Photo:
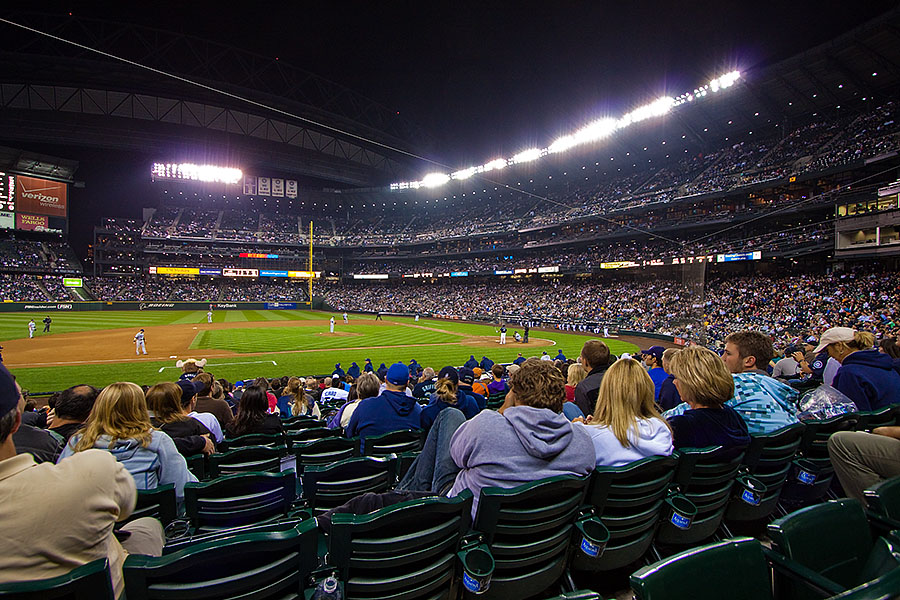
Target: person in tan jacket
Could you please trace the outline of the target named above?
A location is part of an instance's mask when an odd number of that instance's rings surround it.
[[[137,495],[133,477],[108,451],[86,450],[54,464],[50,463],[36,464],[31,454],[17,455],[11,435],[19,428],[24,404],[20,389],[7,369],[0,364],[0,547],[8,550],[0,554],[0,582],[40,580],[61,575],[94,560],[106,557],[109,561],[113,587],[118,598],[123,592],[122,566],[128,553],[161,556],[164,539],[162,526],[155,518],[140,518],[120,528],[121,544],[112,531],[115,523],[128,517],[134,509]]]

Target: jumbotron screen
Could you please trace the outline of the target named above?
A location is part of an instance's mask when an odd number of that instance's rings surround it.
[[[0,172],[0,229],[17,229],[29,231],[62,232],[67,231],[67,222],[68,206],[67,202],[68,184],[29,176]]]

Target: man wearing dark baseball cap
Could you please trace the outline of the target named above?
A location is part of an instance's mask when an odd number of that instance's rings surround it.
[[[662,358],[665,348],[661,346],[655,345],[641,352],[643,363],[647,366],[648,372],[655,387],[655,398],[658,403],[660,391],[663,382],[668,376],[662,366]]]
[[[137,519],[122,527],[124,540],[120,543],[113,534],[114,522],[127,518],[136,506],[136,489],[133,477],[108,451],[89,449],[58,462],[36,464],[31,454],[18,455],[11,436],[20,426],[24,401],[18,386],[7,369],[0,365],[0,516],[5,552],[0,552],[0,583],[38,580],[67,574],[74,568],[98,559],[108,559],[115,594],[118,598],[123,592],[122,566],[127,554],[161,555],[164,539],[162,525],[154,518]]]
[[[411,395],[406,394],[409,377],[409,367],[403,363],[399,362],[393,364],[387,371],[385,378],[385,389],[379,396],[362,400],[354,412],[345,431],[347,437],[371,437],[394,431],[420,428],[420,417],[422,408]]]

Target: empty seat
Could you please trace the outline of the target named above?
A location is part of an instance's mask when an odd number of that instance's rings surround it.
[[[317,532],[315,522],[310,518],[287,531],[239,534],[192,545],[180,551],[160,557],[132,555],[127,558],[124,567],[126,593],[128,600],[214,599],[221,600],[253,599],[258,600],[284,600],[301,598],[308,576],[317,565]]]
[[[581,553],[575,553],[573,566],[576,570],[603,571],[620,568],[640,560],[649,549],[660,520],[669,486],[674,477],[677,460],[670,456],[654,456],[618,467],[597,467],[590,476],[586,503],[593,507],[595,515],[599,517],[608,530],[610,537],[605,549],[598,558],[589,558]]]
[[[365,515],[333,514],[327,564],[335,567],[344,585],[347,598],[403,598],[409,600],[444,598],[450,600],[458,597],[459,562],[457,556],[461,539],[470,529],[472,493],[466,490],[454,498],[437,497],[406,501]]]
[[[283,446],[248,446],[237,448],[220,453],[210,455],[207,459],[207,466],[209,477],[214,478],[230,474],[250,472],[271,472],[276,473],[281,470],[281,460],[288,450]]]
[[[808,420],[803,422],[806,428],[803,434],[796,459],[783,489],[781,502],[784,506],[782,512],[786,513],[798,506],[820,501],[828,494],[835,474],[827,450],[827,440],[836,431],[853,431],[858,421],[858,413],[848,413],[823,420]]]
[[[764,600],[773,598],[768,565],[761,546],[757,540],[750,538],[736,538],[687,550],[642,568],[630,576],[630,584],[636,600],[719,600],[726,597],[732,600]]]
[[[356,456],[359,446],[359,438],[350,439],[339,437],[327,437],[325,438],[292,444],[291,452],[295,455],[297,472],[302,474],[309,465],[325,465]]]
[[[421,430],[404,430],[400,431],[389,432],[378,436],[367,437],[363,439],[362,450],[362,454],[366,456],[386,456],[390,454],[400,454],[404,452],[417,451],[421,451],[424,442]]]
[[[396,456],[390,455],[386,457],[364,457],[350,458],[326,465],[313,465],[306,467],[302,475],[302,491],[303,497],[316,514],[343,504],[355,496],[368,492],[382,492],[391,488],[396,480]]]
[[[121,525],[139,518],[148,517],[156,518],[165,526],[177,518],[178,514],[177,501],[174,484],[164,484],[154,489],[137,491],[137,502],[134,510],[127,519],[116,524]]]
[[[224,476],[208,482],[189,483],[185,485],[185,507],[187,516],[196,530],[201,532],[219,530],[281,518],[287,515],[296,496],[296,475],[291,470],[277,473],[244,473]]]
[[[271,447],[284,446],[286,447],[287,443],[284,434],[249,434],[233,438],[226,438],[219,444],[218,449],[224,452],[232,449],[250,446],[267,446]]]
[[[857,413],[858,417],[858,421],[856,425],[856,431],[870,431],[876,427],[889,426],[893,426],[897,424],[898,413],[900,413],[900,404],[892,404],[892,405],[869,411],[861,411]]]
[[[115,600],[107,558],[102,558],[76,568],[66,574],[46,579],[20,582],[0,583],[0,598],[12,600]]]
[[[324,426],[324,422],[311,416],[296,416],[282,420],[282,426],[285,432],[302,430],[307,428],[320,427]]]
[[[341,431],[337,429],[330,429],[326,427],[313,427],[304,429],[286,432],[287,443],[292,447],[296,444],[324,438],[337,437],[341,437]]]
[[[880,482],[863,492],[866,499],[870,520],[874,520],[881,531],[900,529],[900,475]]]
[[[509,489],[494,487],[482,488],[473,528],[482,534],[496,562],[489,589],[480,597],[510,600],[529,598],[540,593],[558,581],[565,571],[576,520],[583,505],[588,479],[574,476],[559,476],[525,484]]]

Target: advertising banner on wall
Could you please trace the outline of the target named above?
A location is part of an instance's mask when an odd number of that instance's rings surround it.
[[[18,213],[16,216],[16,226],[18,229],[32,231],[47,231],[49,228],[49,219],[47,216],[39,215],[34,215]]]
[[[0,211],[0,229],[13,229],[15,226],[15,220],[13,212],[4,211]]]
[[[67,196],[67,183],[53,181],[20,175],[16,177],[16,196],[17,210],[41,215],[66,216]]]

